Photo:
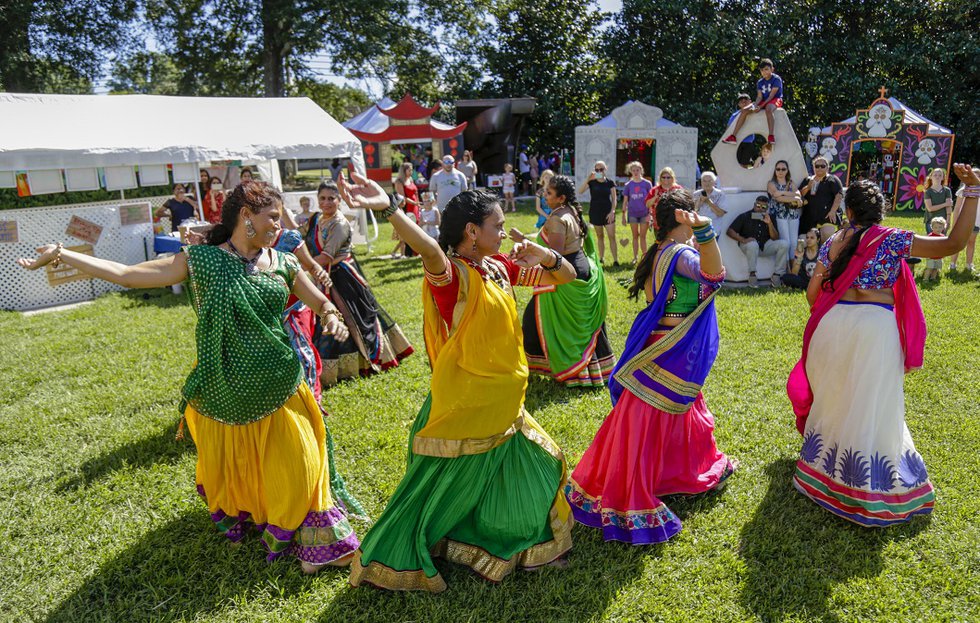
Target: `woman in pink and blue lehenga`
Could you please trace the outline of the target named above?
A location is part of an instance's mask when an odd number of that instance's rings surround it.
[[[576,521],[602,530],[605,539],[637,544],[664,542],[680,531],[681,522],[659,497],[674,494],[698,494],[721,486],[734,470],[734,464],[717,449],[713,435],[714,419],[700,391],[717,355],[719,338],[713,298],[726,276],[710,220],[697,215],[690,193],[679,189],[665,194],[656,207],[657,241],[638,264],[630,294],[635,297],[643,291],[649,304],[635,319],[622,356],[616,366],[609,386],[614,406],[573,473],[566,491]],[[700,252],[690,245],[692,236],[698,240]]]

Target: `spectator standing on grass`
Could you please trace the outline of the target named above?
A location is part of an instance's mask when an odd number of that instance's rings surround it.
[[[531,153],[529,157],[530,179],[530,190],[535,192],[538,187],[538,181],[540,173],[540,168],[539,155],[536,151]]]
[[[556,174],[550,169],[545,169],[540,176],[538,184],[539,187],[535,194],[535,208],[538,215],[538,220],[535,225],[536,230],[543,227],[548,217],[551,213],[551,209],[546,198],[546,190],[551,180]]]
[[[980,214],[975,218],[974,226],[967,243],[965,253],[967,271],[972,273],[974,270],[974,257],[977,237],[980,232]],[[964,193],[966,186],[961,184],[956,193],[956,204],[954,214],[954,222],[959,219],[962,211],[965,200]],[[950,256],[950,271],[957,271],[958,252],[954,255]]]
[[[464,150],[462,160],[458,165],[458,169],[462,171],[467,181],[467,190],[475,190],[477,183],[478,168],[472,156],[472,152],[468,150]]]
[[[717,175],[711,171],[706,171],[700,176],[702,188],[693,193],[693,199],[695,204],[695,208],[699,215],[711,219],[715,219],[723,216],[728,213],[725,208],[727,201],[725,193],[716,186],[717,182]]]
[[[596,161],[593,170],[577,192],[583,195],[587,188],[590,194],[589,215],[589,223],[595,228],[598,251],[598,262],[604,262],[606,236],[608,235],[609,245],[613,259],[613,266],[618,266],[618,250],[616,242],[615,219],[615,209],[617,202],[617,194],[615,182],[607,174],[607,165],[602,161]]]
[[[651,226],[656,230],[657,224],[655,216],[656,206],[661,196],[670,191],[684,189],[681,185],[677,184],[674,172],[670,167],[664,167],[660,172],[658,178],[658,182],[648,194],[645,200],[645,204],[649,211],[651,220]]]
[[[780,160],[775,163],[773,176],[767,186],[769,197],[769,213],[775,220],[780,239],[785,242],[788,249],[796,243],[799,231],[802,201],[800,193],[794,186],[787,161]]]
[[[530,182],[530,163],[526,145],[521,147],[518,163],[518,171],[520,175],[520,183],[522,192],[525,196],[530,194],[529,186]]]
[[[429,190],[434,191],[439,211],[443,212],[446,206],[451,199],[465,190],[467,183],[465,175],[460,171],[454,168],[455,160],[452,155],[447,155],[442,158],[442,165],[440,169],[431,175]]]
[[[829,174],[829,164],[826,158],[822,156],[818,156],[812,161],[814,174],[805,178],[800,185],[799,190],[803,203],[799,227],[804,232],[827,223],[838,225],[840,220],[838,212],[843,198],[843,186],[837,176]]]
[[[647,253],[647,233],[649,226],[650,216],[645,204],[645,198],[653,187],[652,183],[643,177],[644,171],[643,165],[638,160],[627,164],[626,169],[631,178],[624,184],[622,212],[622,226],[630,226],[632,239],[633,264],[636,264],[638,258]]]
[[[941,168],[933,168],[925,182],[923,195],[925,208],[924,215],[926,234],[930,233],[932,218],[943,217],[947,223],[952,221],[952,193],[949,187],[944,185],[946,174],[945,170]]]
[[[517,179],[513,171],[513,166],[508,162],[504,167],[504,172],[502,176],[502,191],[504,198],[504,203],[502,206],[503,212],[516,212],[515,190]],[[510,205],[510,210],[507,209]]]
[[[206,188],[202,186],[203,201],[202,203],[205,220],[213,224],[221,222],[221,212],[225,200],[225,196],[220,178],[216,177],[211,177]]]

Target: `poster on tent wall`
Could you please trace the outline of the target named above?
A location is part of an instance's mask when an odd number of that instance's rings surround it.
[[[17,222],[12,220],[2,220],[0,223],[0,244],[5,243],[19,243],[18,236]]]
[[[65,234],[83,240],[92,244],[96,244],[101,236],[103,228],[100,225],[77,216],[73,215],[66,230]]]
[[[150,210],[151,208],[150,203],[146,203],[125,205],[119,207],[120,225],[125,226],[134,225],[152,222]]]
[[[18,196],[22,198],[31,196],[30,183],[28,179],[27,172],[18,172],[16,175],[16,185]]]
[[[27,172],[27,179],[29,183],[29,191],[31,195],[62,193],[65,191],[64,179],[61,169],[54,169],[52,170],[32,170]]]
[[[90,168],[81,168],[65,169],[66,188],[70,191],[86,191],[99,190],[101,181],[97,168],[92,167]]]

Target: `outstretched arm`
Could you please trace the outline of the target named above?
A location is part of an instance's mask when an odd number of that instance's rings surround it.
[[[936,258],[943,257],[957,253],[965,247],[975,222],[978,200],[976,196],[969,196],[965,195],[960,217],[956,220],[948,237],[932,237],[915,235],[911,249],[911,255],[917,257]],[[980,184],[980,177],[977,170],[968,165],[962,164],[954,164],[954,170],[962,183],[969,187],[968,192],[976,192]]]
[[[331,334],[339,341],[346,340],[349,334],[347,327],[342,321],[338,310],[332,303],[314,284],[306,275],[304,271],[297,272],[292,289],[292,293],[311,309],[320,317],[325,331]]]
[[[402,211],[396,210],[387,217],[398,236],[415,250],[421,257],[426,270],[433,274],[443,274],[448,268],[448,259],[436,241],[429,236]],[[377,212],[384,212],[390,205],[390,198],[376,182],[367,179],[356,173],[351,173],[352,183],[342,182],[337,185],[343,200],[353,208],[370,209]]]
[[[186,280],[188,273],[187,257],[185,253],[178,253],[170,257],[153,260],[134,265],[127,265],[63,249],[60,243],[45,245],[36,249],[38,257],[34,259],[21,258],[16,263],[29,270],[36,270],[54,261],[60,261],[89,275],[128,288],[149,288],[170,286]]]

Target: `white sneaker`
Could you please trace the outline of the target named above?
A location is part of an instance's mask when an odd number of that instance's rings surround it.
[[[775,274],[772,274],[770,282],[771,280],[772,287],[777,288],[781,286],[781,280],[779,275]]]
[[[754,273],[750,273],[749,277],[748,278],[748,284],[750,288],[754,288],[758,287],[758,282],[757,277]]]

